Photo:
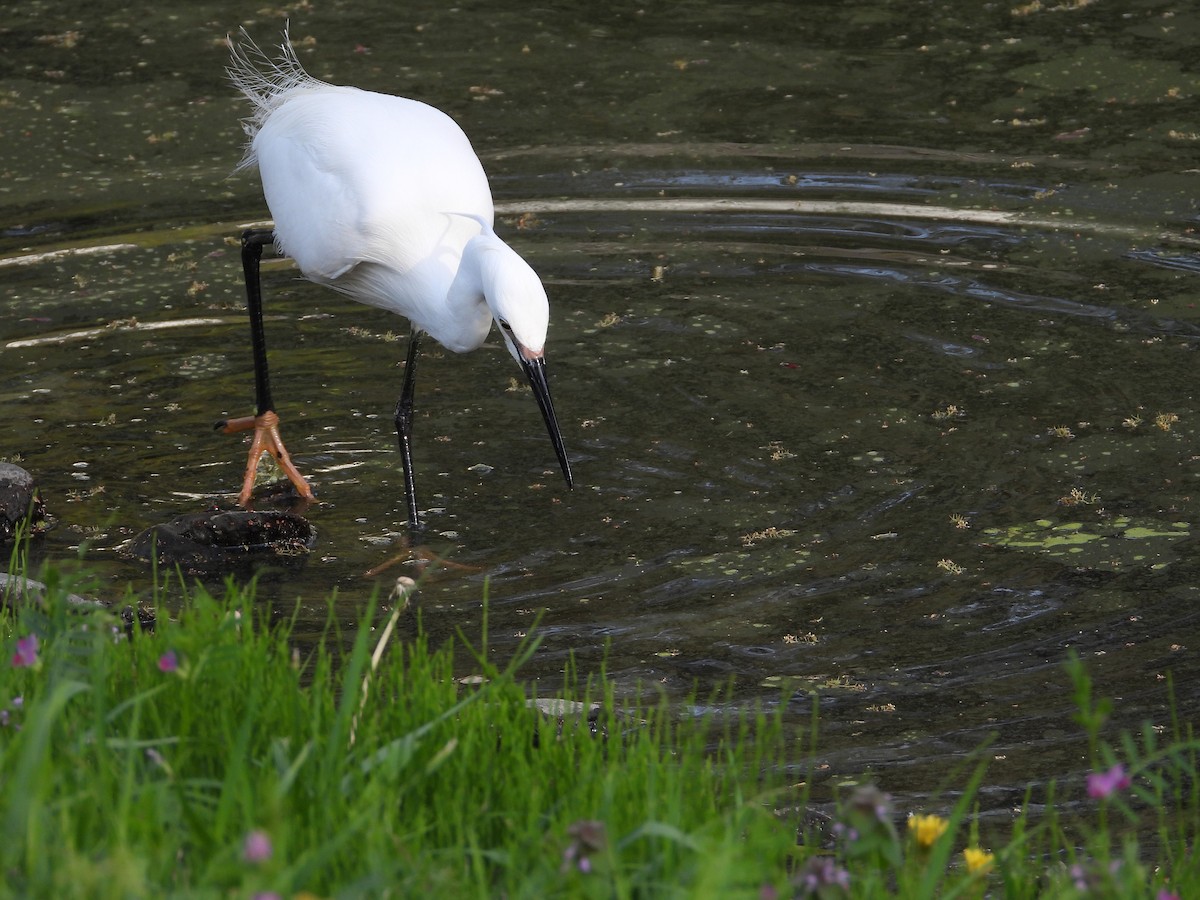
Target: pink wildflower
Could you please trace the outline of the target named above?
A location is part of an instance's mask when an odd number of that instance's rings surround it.
[[[605,827],[603,822],[591,820],[580,820],[568,827],[567,833],[573,840],[563,851],[562,871],[565,872],[574,867],[583,874],[591,873],[593,866],[590,855],[604,850],[606,845]]]
[[[174,673],[178,668],[179,664],[177,655],[174,650],[168,650],[158,659],[158,668],[165,673]]]
[[[1087,776],[1087,790],[1089,797],[1096,799],[1106,798],[1118,791],[1126,789],[1131,785],[1131,781],[1122,764],[1116,764],[1105,773],[1092,773]]]
[[[18,640],[16,646],[16,652],[12,658],[12,667],[34,667],[38,661],[38,640],[36,634],[31,634]]]
[[[270,859],[273,851],[272,844],[269,836],[265,831],[255,830],[246,835],[243,846],[243,859],[250,863],[261,863]]]
[[[793,883],[800,888],[799,897],[823,897],[838,894],[844,895],[849,891],[850,877],[848,870],[839,867],[833,858],[826,856],[812,856],[808,860],[804,869],[793,878]]]

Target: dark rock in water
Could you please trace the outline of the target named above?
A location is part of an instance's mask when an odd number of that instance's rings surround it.
[[[27,523],[29,532],[33,534],[42,534],[51,524],[45,513],[44,507],[32,475],[21,467],[8,463],[0,463],[0,542],[11,540],[21,523]]]
[[[315,528],[304,518],[296,514],[274,510],[254,511],[215,511],[184,515],[163,524],[151,527],[134,538],[127,548],[128,555],[147,563],[156,557],[158,566],[178,566],[190,574],[223,574],[243,571],[267,564],[290,566],[302,565],[316,538]]]
[[[254,509],[263,510],[270,509],[283,510],[301,515],[314,504],[312,500],[301,497],[287,478],[257,486],[253,491],[251,503]]]

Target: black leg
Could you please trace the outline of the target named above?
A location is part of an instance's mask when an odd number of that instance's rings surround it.
[[[260,264],[264,245],[274,242],[273,231],[261,229],[251,229],[243,233],[241,241],[242,247],[242,259],[251,329],[255,380],[257,415],[261,416],[273,410],[274,404],[271,396],[263,320]]]
[[[256,416],[216,422],[216,428],[229,434],[254,429],[243,485],[237,503],[247,507],[251,501],[257,464],[262,453],[268,452],[272,454],[301,497],[308,501],[314,498],[310,485],[292,462],[280,436],[278,417],[274,411],[270,388],[263,319],[260,267],[263,245],[273,242],[273,233],[269,230],[248,230],[242,234],[242,261],[246,287],[251,330],[256,392]]]
[[[395,418],[408,507],[409,527],[411,532],[416,533],[421,529],[415,492],[413,466],[411,450],[411,440],[414,404],[415,370],[421,332],[413,328],[411,333],[407,353],[402,391],[395,412]]]

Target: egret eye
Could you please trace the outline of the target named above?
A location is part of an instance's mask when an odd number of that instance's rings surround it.
[[[507,332],[511,333],[512,329],[508,321],[503,319],[498,319],[498,324],[500,328]]]

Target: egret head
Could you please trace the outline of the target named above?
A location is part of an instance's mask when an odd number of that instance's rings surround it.
[[[480,245],[474,248],[479,261],[481,285],[486,302],[509,351],[525,373],[541,412],[568,486],[574,483],[553,406],[547,380],[544,351],[549,318],[549,306],[544,286],[532,267],[503,241],[488,232],[473,239]]]
[[[480,274],[485,300],[511,354],[518,363],[541,356],[544,350],[549,318],[549,307],[545,290],[540,279],[528,263],[499,238],[491,234],[474,239],[482,245],[479,249]]]

